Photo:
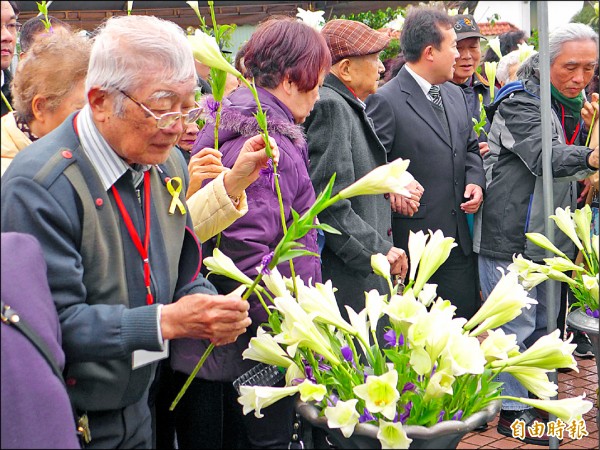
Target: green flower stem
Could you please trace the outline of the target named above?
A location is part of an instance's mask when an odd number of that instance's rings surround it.
[[[590,128],[588,132],[588,136],[587,137],[585,147],[589,146],[589,143],[591,139],[592,134],[593,126],[595,122],[596,114],[596,109],[594,109],[594,110],[591,123]]]
[[[5,104],[10,112],[14,111],[12,107],[3,93],[0,92],[2,100]]]
[[[204,363],[212,351],[216,347],[212,342],[204,353],[194,369],[188,378],[168,410],[173,411],[176,406],[187,390],[189,386]]]

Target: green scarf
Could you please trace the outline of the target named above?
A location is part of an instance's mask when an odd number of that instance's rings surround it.
[[[578,122],[581,114],[581,109],[583,108],[584,100],[583,94],[580,92],[577,97],[571,98],[566,97],[561,93],[551,84],[551,96],[561,104],[567,109],[572,112],[573,115]]]

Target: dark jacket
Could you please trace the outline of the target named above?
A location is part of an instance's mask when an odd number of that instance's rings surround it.
[[[237,220],[221,234],[220,250],[232,259],[238,268],[253,280],[258,274],[256,269],[261,263],[262,259],[275,249],[283,235],[279,206],[272,178],[266,175],[262,175],[247,188],[248,213]],[[262,107],[266,111],[270,136],[276,140],[280,151],[278,172],[287,225],[292,221],[291,208],[301,215],[312,206],[316,197],[308,172],[308,156],[307,145],[301,127],[294,124],[293,116],[287,107],[268,91],[258,87],[259,97]],[[246,88],[239,88],[230,95],[223,109],[219,131],[219,150],[223,153],[222,162],[225,167],[232,167],[245,141],[260,132],[253,114],[257,109],[251,91]],[[250,297],[250,314],[254,325],[234,343],[216,348],[198,373],[198,377],[212,380],[231,381],[254,365],[253,361],[243,361],[241,354],[260,323],[266,321],[267,315],[257,298]],[[172,368],[190,374],[207,346],[207,341],[181,340],[172,344]],[[294,259],[295,273],[307,283],[311,280],[313,284],[321,281],[320,259],[309,255]],[[214,122],[209,122],[202,128],[194,147],[193,154],[205,147],[214,147]],[[238,284],[226,278],[211,276],[211,280],[222,294],[231,292]],[[299,240],[309,251],[318,252],[315,230],[311,230],[305,237]],[[212,255],[216,237],[204,244],[204,255]],[[290,276],[289,262],[278,264],[278,270],[285,276]]]
[[[3,323],[1,327],[1,371],[2,387],[1,448],[79,448],[70,401],[63,383],[55,375],[47,362],[27,338],[14,328]],[[46,265],[39,242],[32,236],[24,233],[1,233],[1,277],[3,281],[0,286],[2,301],[18,313],[20,318],[34,331],[47,346],[55,363],[61,370],[64,366],[65,356],[61,347],[61,334],[60,325],[47,280]]]
[[[32,234],[40,241],[48,267],[48,280],[60,319],[64,350],[68,362],[65,375],[70,395],[78,409],[90,411],[116,410],[139,401],[148,391],[157,363],[132,370],[132,351],[140,349],[154,351],[160,350],[158,339],[157,305],[170,303],[184,295],[192,293],[215,293],[214,287],[199,274],[200,255],[189,215],[167,214],[172,198],[165,185],[164,176],[180,176],[184,182],[184,193],[187,186],[187,172],[180,155],[174,150],[160,172],[155,166],[151,168],[152,205],[150,259],[155,304],[147,306],[142,261],[118,211],[112,192],[105,190],[94,167],[83,151],[73,125],[74,113],[56,129],[18,153],[1,180],[1,231],[19,231]],[[143,224],[143,216],[131,178],[123,175],[116,183],[123,202],[135,225]]]
[[[364,106],[335,75],[329,73],[320,92],[320,97],[304,124],[309,147],[311,180],[317,192],[324,190],[332,175],[337,174],[333,190],[334,194],[361,178],[375,168],[387,162],[385,149],[375,133],[371,119],[366,114]],[[322,258],[323,279],[330,279],[338,290],[335,295],[343,315],[347,313],[343,305],[348,305],[358,312],[364,308],[364,292],[376,289],[383,294],[388,291],[387,281],[373,273],[370,260],[372,255],[378,253],[387,254],[392,247],[390,202],[382,195],[372,196],[360,196],[338,202],[319,214],[320,223],[326,223],[340,231],[341,235],[327,233]]]
[[[9,69],[5,69],[7,70],[3,70],[4,74],[4,83],[1,90],[8,102],[11,106],[14,110],[14,108],[12,100],[11,87],[10,85],[13,77]],[[5,103],[3,99],[0,102],[0,109],[1,111],[0,116],[4,116],[6,114],[10,111],[8,107]]]
[[[533,261],[540,261],[546,256],[544,249],[527,240],[525,233],[530,232],[545,233],[546,216],[544,211],[542,165],[542,140],[539,80],[535,77],[525,81],[525,90],[513,93],[489,112],[494,114],[488,142],[491,151],[483,157],[487,180],[486,199],[475,220],[474,251],[482,255],[498,259],[511,260],[514,254],[522,254]],[[576,180],[585,178],[594,172],[587,166],[587,156],[592,150],[582,145],[566,145],[560,119],[553,109],[552,114],[552,166],[554,206],[563,208],[570,206],[572,212],[576,209],[577,189]],[[555,236],[554,244],[568,256],[574,258],[575,248],[571,240],[559,230]]]
[[[472,121],[468,111],[465,96],[459,87],[450,82],[440,85],[442,98],[448,120],[450,136],[446,134],[429,101],[416,81],[403,65],[398,75],[367,98],[367,112],[372,119],[378,136],[388,152],[389,162],[398,158],[411,160],[408,170],[424,188],[418,211],[411,217],[393,213],[394,246],[407,249],[409,232],[441,230],[446,237],[457,237],[464,255],[472,253],[472,242],[467,223],[466,214],[460,209],[466,184],[475,184],[485,188],[485,181],[479,148]]]

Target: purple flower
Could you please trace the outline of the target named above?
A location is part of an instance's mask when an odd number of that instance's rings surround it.
[[[275,192],[275,175],[273,167],[273,163],[271,159],[267,162],[267,168],[260,169],[259,174],[267,177],[267,179],[271,185],[273,192]],[[279,176],[279,174],[276,175]]]
[[[352,351],[349,346],[345,346],[341,348],[341,352],[344,359],[349,362],[353,360],[353,356]]]
[[[411,382],[407,382],[404,386],[401,393],[402,394],[408,391],[414,391],[416,387],[414,383]]]
[[[362,413],[359,417],[359,423],[362,423],[370,421],[375,421],[376,419],[370,412],[367,408],[365,408],[363,414]]]
[[[387,343],[387,345],[393,347],[397,345],[398,345],[402,346],[404,343],[404,339],[402,334],[398,337],[393,329],[389,329],[384,335],[384,338]]]
[[[460,421],[462,418],[463,414],[463,410],[458,410],[454,415],[451,420],[455,420]]]
[[[270,264],[274,255],[274,252],[270,252],[270,253],[263,257],[261,261],[261,273],[264,275],[270,275],[271,271],[269,268],[269,264]]]
[[[434,363],[430,376],[431,377],[435,374],[437,367],[437,363]]]
[[[307,379],[308,379],[314,383],[316,383],[316,379],[314,376],[314,374],[311,366],[305,363],[305,366],[304,371]]]
[[[410,415],[411,410],[413,405],[412,401],[410,401],[405,405],[404,410],[404,411],[399,417],[399,421],[403,424],[405,424]]]
[[[220,102],[219,102],[213,99],[215,98],[210,97],[208,98],[207,98],[205,106],[206,106],[206,110],[209,116],[213,119],[217,118],[216,117],[217,112],[220,106]]]
[[[333,394],[331,394],[327,400],[327,404],[332,407],[336,405],[339,399],[339,398],[337,395]]]
[[[443,410],[441,410],[439,414],[437,423],[439,423],[444,420],[445,411]]]
[[[600,310],[597,309],[593,311],[587,305],[585,311],[588,316],[598,319],[600,315]]]

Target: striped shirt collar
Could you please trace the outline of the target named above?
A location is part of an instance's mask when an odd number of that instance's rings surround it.
[[[425,95],[429,100],[432,100],[431,96],[429,95],[429,91],[432,85],[431,83],[430,83],[418,74],[412,69],[411,69],[409,64],[406,64],[405,67],[408,72],[415,80]]]
[[[141,182],[143,176],[143,172],[150,169],[151,165],[139,165],[137,164],[133,167],[125,162],[110,146],[101,134],[93,122],[90,108],[87,104],[76,117],[77,124],[77,128],[82,146],[84,152],[91,161],[102,182],[104,188],[108,191],[115,182],[124,175],[127,171],[131,169],[135,187]]]

